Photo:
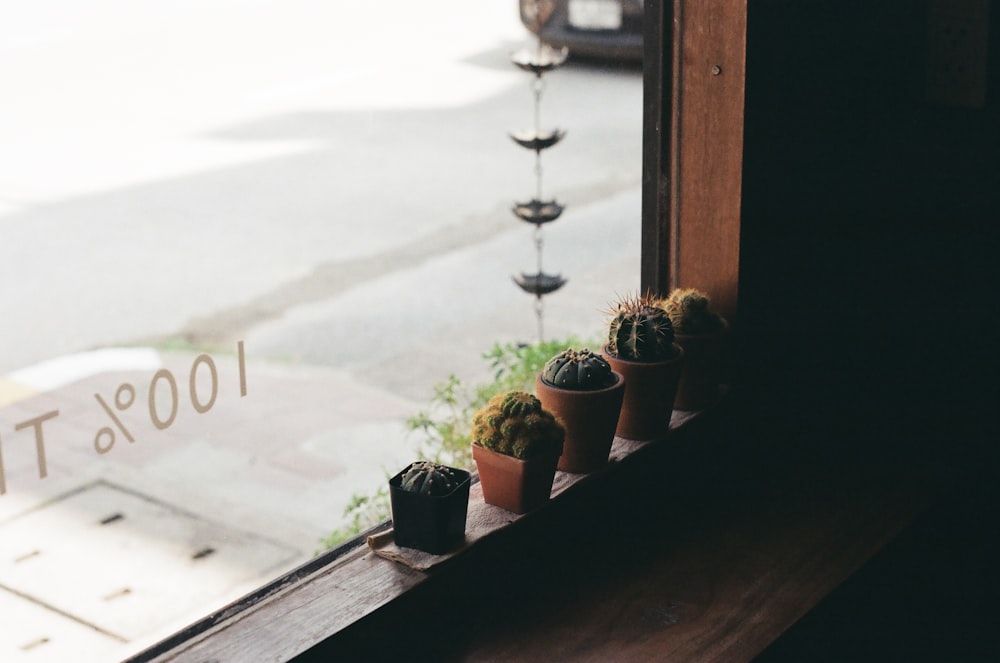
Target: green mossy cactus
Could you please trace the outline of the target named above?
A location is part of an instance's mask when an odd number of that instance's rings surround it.
[[[708,297],[705,293],[693,288],[673,290],[667,298],[656,304],[665,311],[670,319],[676,333],[687,335],[695,335],[715,332],[721,329],[724,324],[722,318],[717,314],[710,310]]]
[[[577,390],[597,390],[606,388],[615,384],[615,377],[609,364],[604,358],[586,348],[579,350],[569,348],[552,357],[546,364],[541,374],[542,380],[550,385],[564,389]]]
[[[444,496],[452,492],[461,483],[462,478],[453,468],[427,461],[416,461],[404,472],[400,479],[400,488],[407,491],[434,497]]]
[[[611,316],[607,349],[614,356],[623,359],[641,362],[653,362],[669,360],[677,355],[677,349],[674,344],[674,328],[665,310],[656,305],[656,301],[650,294],[636,297],[626,297],[619,300],[610,311]]]
[[[566,431],[550,412],[543,410],[540,401],[534,396],[524,391],[510,391],[495,395],[473,416],[472,441],[487,449],[523,460],[550,455],[560,456]]]

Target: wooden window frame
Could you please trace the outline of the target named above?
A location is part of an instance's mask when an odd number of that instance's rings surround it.
[[[670,1],[646,3],[645,30],[643,179],[641,289],[663,294],[675,287],[696,287],[708,293],[721,314],[736,321],[739,273],[747,19],[747,0],[706,0],[698,2]]]

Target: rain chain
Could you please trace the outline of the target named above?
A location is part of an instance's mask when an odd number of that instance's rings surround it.
[[[554,200],[545,200],[542,191],[542,175],[541,152],[559,142],[565,136],[565,131],[558,129],[542,130],[540,115],[541,100],[544,89],[543,74],[562,65],[567,60],[567,49],[554,49],[538,41],[536,45],[526,47],[511,56],[512,62],[521,69],[533,74],[532,89],[534,100],[534,125],[532,129],[511,132],[510,136],[519,145],[535,152],[535,164],[536,186],[535,196],[528,202],[515,202],[513,213],[521,220],[534,225],[534,241],[536,252],[536,272],[532,274],[523,273],[513,277],[514,282],[527,293],[535,296],[535,311],[537,319],[539,341],[544,341],[543,312],[543,296],[561,288],[567,281],[560,275],[547,274],[543,271],[542,256],[544,243],[542,229],[543,224],[553,221],[560,216],[565,208]]]

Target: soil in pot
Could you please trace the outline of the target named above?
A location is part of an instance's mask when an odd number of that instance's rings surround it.
[[[573,390],[553,386],[538,376],[536,380],[536,393],[544,409],[553,413],[566,429],[563,451],[557,466],[559,470],[574,473],[587,473],[595,471],[606,465],[617,428],[626,386],[621,373],[615,373],[616,382],[612,386],[595,390]]]

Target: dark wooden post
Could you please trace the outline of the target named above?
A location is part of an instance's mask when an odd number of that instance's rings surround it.
[[[641,287],[643,291],[652,291],[665,294],[670,288],[670,251],[671,225],[670,202],[672,197],[669,190],[673,143],[672,128],[673,91],[672,85],[675,78],[672,69],[675,59],[672,52],[674,0],[655,0],[645,5],[644,24],[644,58],[643,161]]]

